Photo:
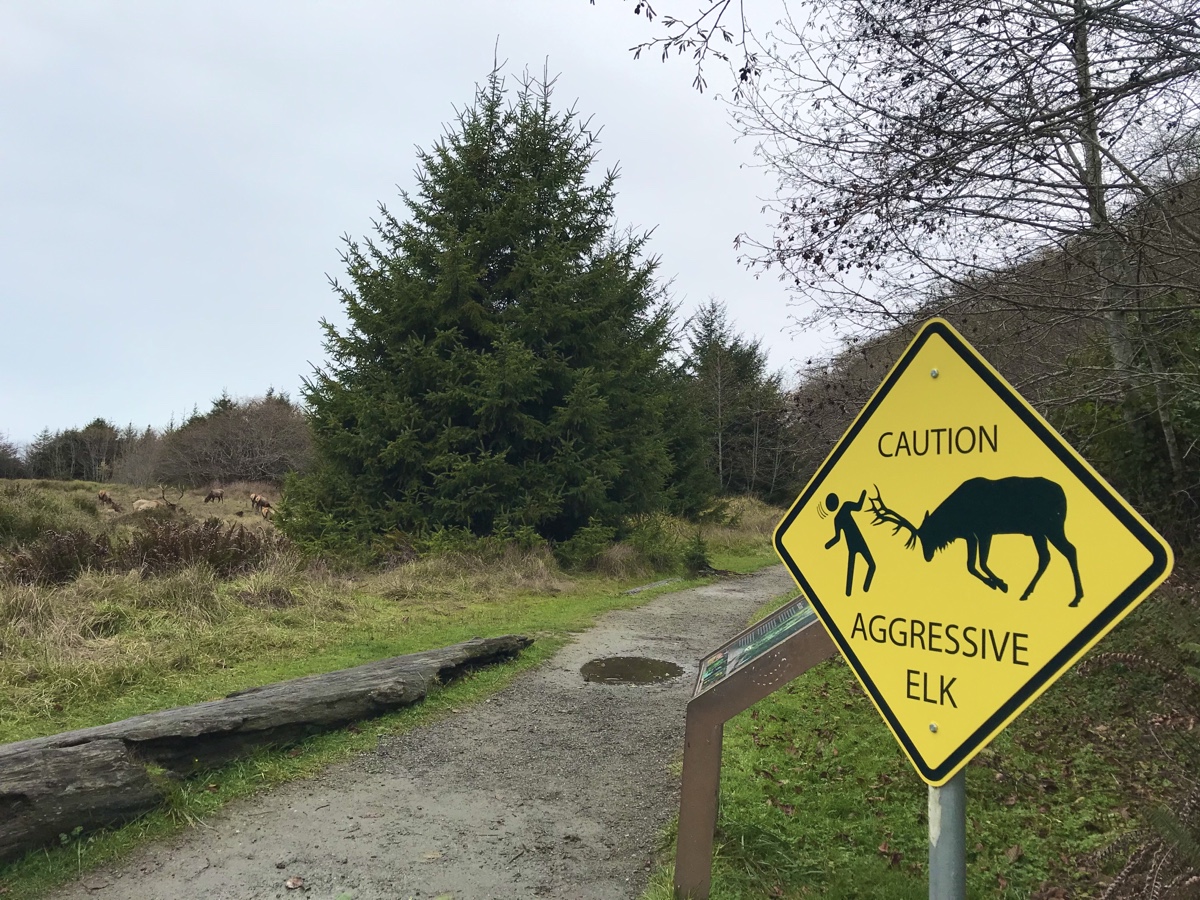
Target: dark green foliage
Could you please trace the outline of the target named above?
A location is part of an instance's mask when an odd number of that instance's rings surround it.
[[[311,475],[291,479],[278,525],[302,543],[352,552],[389,531],[419,536],[443,527],[481,535],[529,530],[560,543],[589,527],[614,529],[624,517],[669,508],[690,512],[706,504],[694,441],[671,420],[682,385],[666,361],[672,340],[669,307],[644,252],[648,235],[613,233],[614,172],[589,185],[597,139],[574,111],[557,112],[551,108],[551,85],[525,81],[510,102],[500,75],[494,72],[453,128],[429,151],[420,151],[416,196],[401,195],[409,217],[402,221],[382,208],[376,236],[363,244],[348,240],[344,256],[350,283],[335,285],[351,324],[343,333],[324,321],[330,364],[305,384],[318,460]]]
[[[556,546],[556,556],[565,568],[581,569],[593,566],[600,556],[610,545],[616,536],[617,528],[593,520],[587,525],[576,530],[574,536]]]
[[[794,470],[798,440],[789,424],[787,400],[780,373],[769,372],[767,356],[758,339],[750,340],[734,331],[723,304],[712,299],[698,311],[690,326],[687,367],[692,377],[689,385],[702,438],[702,452],[706,471],[716,477],[721,491],[727,494],[752,494],[768,502],[782,503],[792,500],[800,486]]]
[[[624,538],[624,543],[631,547],[653,572],[670,572],[678,569],[681,554],[678,540],[668,528],[666,520],[660,515],[644,516],[632,524]]]
[[[699,574],[711,571],[712,567],[708,554],[707,547],[703,540],[700,530],[698,528],[692,540],[685,549],[683,556],[683,562],[685,570],[691,577]]]

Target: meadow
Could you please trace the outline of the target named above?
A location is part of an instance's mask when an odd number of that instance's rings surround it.
[[[665,518],[645,523],[634,539],[605,549],[583,568],[565,569],[547,547],[449,540],[436,552],[401,556],[368,570],[296,552],[250,509],[248,495],[264,485],[227,488],[225,503],[203,504],[203,492],[186,492],[175,509],[132,513],[132,499],[158,493],[80,482],[0,482],[0,743],[100,724],[148,711],[220,697],[234,690],[482,636],[523,631],[537,640],[522,658],[439,690],[422,706],[309,740],[299,747],[266,751],[177,785],[166,808],[110,833],[62,836],[61,846],[0,867],[0,891],[28,897],[138,844],[199,822],[227,801],[318,770],[347,754],[370,750],[380,735],[406,729],[487,695],[541,661],[606,610],[633,606],[691,583],[682,562],[697,542],[696,527]],[[1156,860],[1165,875],[1187,870],[1169,830],[1195,799],[1200,750],[1195,734],[1200,686],[1186,675],[1200,631],[1195,563],[1184,559],[1175,576],[968,767],[970,897],[1010,897],[1141,896]],[[769,897],[920,897],[925,889],[925,789],[841,661],[824,664],[729,723],[726,736],[713,897],[727,900]],[[737,501],[725,525],[706,525],[699,534],[713,566],[744,572],[775,562],[768,537],[781,512],[753,501]],[[63,554],[82,543],[54,543],[64,534],[89,535],[109,549],[73,574]],[[647,900],[668,900],[673,833],[668,833]],[[636,595],[622,591],[670,575],[680,580]],[[231,538],[224,544],[187,537],[205,528]],[[123,510],[108,512],[95,496],[106,487]],[[53,563],[42,576],[32,564],[40,551]],[[167,543],[151,554],[147,534]]]

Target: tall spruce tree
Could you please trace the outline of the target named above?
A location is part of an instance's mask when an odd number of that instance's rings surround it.
[[[670,307],[655,276],[656,260],[644,255],[648,235],[614,231],[615,171],[588,183],[597,150],[596,136],[574,110],[557,111],[551,106],[552,83],[524,79],[512,98],[495,71],[431,151],[418,151],[417,191],[400,195],[409,216],[400,220],[382,207],[375,237],[362,244],[348,239],[343,256],[350,282],[334,285],[350,321],[343,332],[323,321],[330,362],[305,383],[318,460],[314,472],[290,483],[283,525],[296,537],[319,540],[390,531],[418,533],[441,527],[462,528],[478,534],[529,526],[548,539],[565,540],[591,521],[615,524],[624,517],[670,506],[696,508],[698,479],[690,478],[681,492],[674,475],[695,470],[696,459],[680,459],[680,448],[696,447],[667,428],[668,409],[682,390],[667,361],[673,339]]]

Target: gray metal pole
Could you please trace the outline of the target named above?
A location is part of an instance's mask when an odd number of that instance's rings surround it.
[[[929,787],[928,802],[929,836],[929,900],[966,900],[966,876],[965,843],[966,821],[965,770],[961,770],[942,787]]]

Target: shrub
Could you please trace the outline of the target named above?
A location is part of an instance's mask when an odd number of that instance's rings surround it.
[[[197,486],[215,482],[262,481],[279,484],[289,472],[305,470],[311,454],[311,436],[301,408],[284,395],[269,390],[264,397],[240,400],[225,395],[213,401],[212,408],[207,414],[196,414],[180,427],[163,435],[155,461],[156,473],[159,479],[173,483]]]
[[[623,542],[634,549],[652,571],[676,571],[683,560],[678,537],[670,526],[671,520],[661,515],[651,515],[643,518],[633,524]]]
[[[655,567],[651,565],[645,556],[632,546],[626,543],[617,543],[606,548],[595,560],[594,567],[597,572],[604,576],[621,580],[627,580],[634,577],[646,576],[655,571]]]
[[[710,570],[712,567],[708,555],[708,550],[698,528],[692,541],[687,545],[683,555],[683,561],[685,570],[689,575],[694,576]]]
[[[228,576],[246,571],[263,561],[280,546],[280,539],[272,534],[250,530],[239,524],[225,528],[218,519],[212,518],[198,524],[189,524],[171,520],[148,519],[132,535],[122,550],[120,562],[125,568],[137,568],[149,574],[159,574],[201,563],[210,567],[217,575]]]
[[[600,523],[593,519],[587,525],[580,529],[568,540],[557,545],[554,552],[563,567],[579,569],[593,567],[603,552],[608,548],[616,534],[614,527]]]
[[[152,516],[153,511],[145,514],[138,526],[127,538],[114,537],[107,533],[93,534],[83,529],[45,532],[36,539],[25,543],[0,560],[0,573],[22,584],[61,584],[73,580],[85,571],[112,572],[135,570],[147,574],[164,574],[200,564],[225,577],[247,571],[262,563],[282,549],[287,541],[277,534],[247,529],[240,524],[226,527],[215,517],[198,524]]]
[[[91,569],[101,570],[111,562],[113,554],[111,540],[107,534],[96,535],[82,529],[61,532],[50,531],[10,553],[3,565],[3,571],[14,580],[26,584],[59,584],[71,581],[82,572]]]

